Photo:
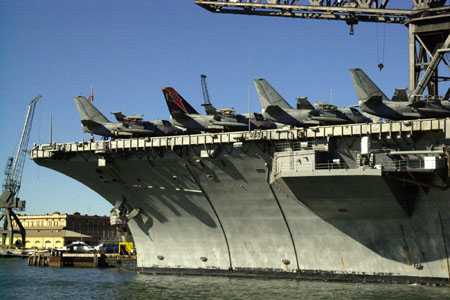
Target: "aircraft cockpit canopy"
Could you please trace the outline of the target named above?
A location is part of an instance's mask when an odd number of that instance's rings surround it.
[[[338,110],[337,106],[332,104],[322,103],[318,102],[316,105],[318,109],[330,111],[336,111]]]
[[[130,116],[127,116],[123,118],[122,122],[125,124],[139,124],[143,122],[143,115],[134,115]]]
[[[232,108],[220,108],[222,109],[218,109],[218,112],[223,115],[226,116],[234,116],[235,114],[235,110]]]

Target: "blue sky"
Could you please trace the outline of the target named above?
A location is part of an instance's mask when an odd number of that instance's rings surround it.
[[[88,94],[91,86],[95,87],[96,99],[95,103],[106,115],[115,110],[130,114],[144,114],[146,119],[169,118],[161,91],[162,87],[170,85],[175,87],[200,110],[201,94],[199,74],[207,73],[211,96],[217,106],[233,107],[246,113],[249,100],[252,111],[260,110],[251,79],[262,77],[267,79],[293,104],[296,96],[307,96],[312,100],[330,101],[340,105],[355,105],[356,101],[348,69],[354,67],[363,67],[390,96],[394,87],[407,87],[407,29],[400,25],[359,24],[354,36],[349,36],[345,23],[288,19],[212,14],[196,6],[189,0],[120,1],[116,0],[80,1],[0,0],[0,123],[2,142],[0,148],[0,168],[13,152],[18,141],[27,103],[35,94],[42,94],[43,98],[37,109],[30,143],[47,143],[49,138],[49,115],[54,114],[54,137],[57,142],[68,142],[88,138],[81,131],[78,116],[72,98],[80,94]],[[27,200],[27,213],[43,213],[58,211],[105,214],[111,209],[107,202],[94,192],[73,180],[53,171],[40,167],[28,160],[26,164],[21,197]],[[382,73],[377,70],[377,48],[382,39],[377,37],[382,30],[386,31],[385,68]]]

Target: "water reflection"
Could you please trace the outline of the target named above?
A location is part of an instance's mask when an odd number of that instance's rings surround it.
[[[0,259],[0,283],[1,299],[152,299],[156,300],[165,299],[281,299],[303,299],[307,300],[328,299],[406,299],[410,300],[429,299],[450,299],[450,288],[446,287],[441,288],[405,285],[385,285],[309,282],[290,280],[270,280],[216,277],[168,276],[153,276],[120,271],[116,269],[60,269],[28,267],[24,260]]]

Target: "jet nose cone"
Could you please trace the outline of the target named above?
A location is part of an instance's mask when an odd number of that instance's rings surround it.
[[[79,101],[86,100],[88,100],[83,96],[77,96],[75,97],[74,98],[74,99]]]
[[[81,96],[77,96],[73,98],[73,99],[76,104],[80,104],[86,101],[88,101],[85,97]]]

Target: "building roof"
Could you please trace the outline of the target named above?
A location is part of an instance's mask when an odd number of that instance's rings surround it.
[[[18,217],[22,219],[27,219],[32,218],[36,219],[37,218],[57,218],[76,217],[99,218],[110,218],[107,216],[91,215],[85,214],[83,215],[78,212],[76,212],[72,214],[68,213],[52,212],[53,213],[41,214],[32,215],[24,214],[18,214]]]
[[[18,216],[20,220],[31,219],[41,219],[58,218],[65,218],[69,215],[66,214],[54,213],[53,214],[39,215],[28,215],[24,214],[18,215]]]
[[[54,237],[75,238],[92,238],[91,236],[87,235],[77,232],[69,230],[27,230],[26,233],[27,237]]]

